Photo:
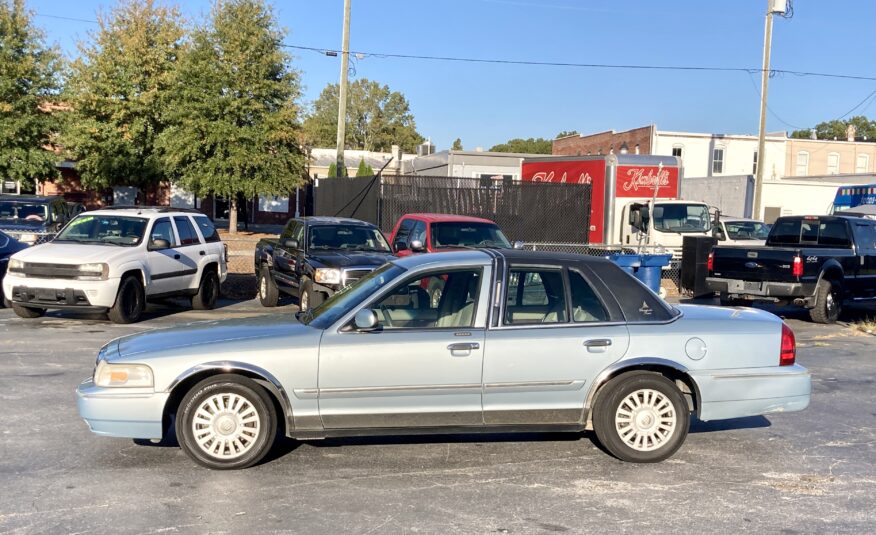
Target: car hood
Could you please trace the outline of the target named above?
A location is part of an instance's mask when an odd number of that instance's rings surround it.
[[[363,252],[349,251],[315,251],[311,250],[309,254],[310,258],[329,267],[335,267],[342,268],[356,266],[371,266],[378,267],[396,258],[390,253]]]
[[[131,254],[133,248],[109,245],[81,244],[47,242],[33,246],[16,253],[15,259],[27,262],[59,264],[72,264],[76,265],[85,263],[106,262],[111,263],[117,258]]]
[[[106,356],[108,361],[140,360],[144,355],[159,354],[169,352],[176,353],[185,348],[193,348],[213,344],[226,344],[243,341],[248,343],[263,339],[274,339],[314,332],[314,328],[301,324],[290,315],[274,315],[242,319],[199,322],[172,328],[158,329],[120,338],[108,344]]]
[[[0,219],[0,230],[6,230],[16,232],[39,232],[44,231],[47,226],[47,222],[39,221],[17,220]]]

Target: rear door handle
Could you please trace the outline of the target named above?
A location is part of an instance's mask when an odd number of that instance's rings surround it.
[[[611,339],[592,339],[584,342],[584,346],[589,350],[587,351],[596,352],[605,351],[612,343]]]
[[[461,357],[470,355],[472,350],[476,350],[480,348],[480,344],[475,342],[469,343],[454,343],[447,346],[447,348],[451,353],[452,356],[457,356]]]
[[[180,259],[181,257],[181,255],[179,254],[174,254],[174,259]]]

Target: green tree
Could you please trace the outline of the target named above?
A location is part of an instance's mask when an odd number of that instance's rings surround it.
[[[59,88],[58,72],[60,67],[60,59],[56,50],[45,46],[42,33],[32,25],[31,13],[26,10],[23,0],[0,0],[0,179],[32,183],[41,178],[50,178],[57,175],[55,163],[58,158],[47,148],[52,144],[52,135],[57,129],[57,122],[52,110]]]
[[[424,138],[417,132],[415,121],[408,102],[401,93],[393,91],[387,86],[365,79],[360,79],[350,83],[348,95],[345,144],[346,148],[388,152],[393,144],[397,144],[406,152],[414,152],[417,145],[423,142]],[[336,145],[338,104],[338,84],[329,84],[314,103],[312,112],[306,120],[304,126],[308,136],[316,146],[332,147]]]
[[[371,166],[365,163],[364,158],[361,158],[356,174],[357,178],[358,177],[374,176],[374,172]]]
[[[100,188],[116,185],[151,186],[167,180],[168,176],[155,146],[156,138],[165,128],[162,115],[184,34],[181,18],[176,8],[158,6],[151,0],[123,0],[107,15],[98,17],[98,30],[91,35],[92,43],[80,43],[81,56],[72,64],[65,97],[72,110],[68,115],[61,140],[76,164],[85,187]]]
[[[209,192],[229,198],[229,232],[236,233],[238,193],[250,198],[256,195],[285,195],[304,182],[304,158],[298,144],[300,83],[298,72],[291,68],[289,56],[280,45],[286,33],[278,27],[273,11],[260,0],[228,0],[215,3],[208,25],[193,31],[191,48],[181,59],[165,115],[169,127],[159,137],[159,146],[163,152],[163,161],[176,180],[187,189],[201,195]]]
[[[457,150],[459,151],[463,150],[463,146],[460,138],[456,138],[451,147],[451,150]]]
[[[854,125],[856,130],[855,137],[865,137],[869,140],[876,141],[876,121],[871,120],[864,116],[856,116],[846,120],[833,120],[820,123],[816,125],[815,130],[817,139],[829,139],[847,140],[847,130],[849,125]],[[809,129],[792,131],[791,137],[802,139],[809,139],[811,134]]]
[[[346,166],[343,166],[341,170],[341,175],[338,175],[338,171],[337,164],[333,161],[329,166],[327,172],[327,176],[330,177],[347,176]]]
[[[548,140],[541,138],[527,138],[529,139],[514,138],[505,143],[493,146],[489,151],[502,152],[524,153],[539,154],[552,154],[552,140]]]
[[[579,132],[575,130],[570,130],[572,131],[562,131],[558,133],[555,137],[555,139],[558,138],[576,135],[579,135]]]

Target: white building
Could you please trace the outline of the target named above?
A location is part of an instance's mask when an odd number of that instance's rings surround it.
[[[756,174],[758,141],[757,135],[733,135],[664,131],[656,131],[652,154],[682,157],[685,177],[727,176]],[[773,179],[785,176],[785,150],[786,140],[785,133],[769,135],[766,139],[764,162],[766,166],[764,175],[765,179]]]

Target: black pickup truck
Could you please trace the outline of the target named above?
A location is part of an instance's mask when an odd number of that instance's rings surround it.
[[[298,297],[301,312],[318,306],[332,294],[361,278],[393,258],[391,248],[380,230],[372,224],[354,219],[323,217],[304,217],[289,220],[278,238],[261,239],[256,246],[254,261],[255,272],[258,280],[258,292],[261,304],[267,307],[276,306],[281,292]]]
[[[755,300],[766,300],[784,304],[792,304],[807,308],[813,321],[821,323],[836,322],[845,301],[876,299],[876,221],[856,217],[836,216],[791,216],[779,218],[775,223],[763,247],[716,246],[709,255],[707,285],[710,290],[720,293],[722,304],[747,304]]]

